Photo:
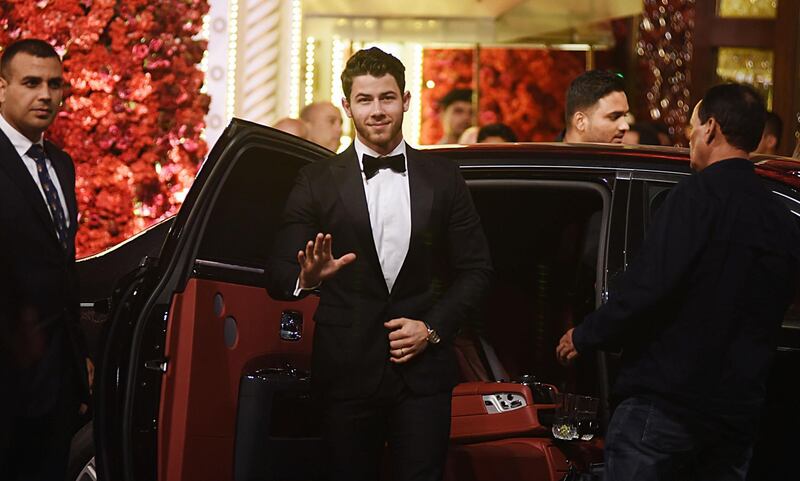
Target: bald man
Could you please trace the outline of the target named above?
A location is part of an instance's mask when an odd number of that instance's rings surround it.
[[[308,139],[334,152],[338,150],[342,133],[342,118],[341,111],[330,102],[315,102],[304,107],[300,114],[300,118],[308,124],[309,128],[309,134]]]
[[[274,123],[272,127],[276,129],[304,139],[308,139],[308,128],[305,122],[299,119],[290,118],[286,117],[281,119]]]

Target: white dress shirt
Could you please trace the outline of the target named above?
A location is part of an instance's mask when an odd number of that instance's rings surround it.
[[[37,171],[35,160],[26,154],[33,144],[30,140],[8,123],[4,117],[0,114],[0,129],[9,139],[22,160],[38,188],[46,206],[48,202]],[[55,187],[64,213],[65,218],[66,228],[70,226],[69,212],[67,208],[66,201],[57,175],[50,159],[46,157],[46,164],[48,173]],[[37,143],[44,148],[41,137]],[[49,208],[47,210],[50,214],[52,219],[52,215]],[[3,161],[11,161],[11,159],[7,159]]]
[[[406,162],[406,172],[399,173],[389,169],[381,169],[371,178],[367,180],[363,170],[363,154],[375,157],[382,157],[355,137],[354,145],[362,176],[366,197],[374,243],[387,288],[391,292],[409,249],[411,230],[411,216],[408,163],[406,152],[406,145],[404,140],[386,156],[402,154]]]
[[[408,174],[409,165],[406,153],[406,144],[404,140],[386,156],[402,154],[405,158],[406,172],[399,173],[389,169],[381,169],[372,178],[367,179],[363,171],[363,154],[375,157],[382,157],[378,153],[365,145],[356,137],[354,146],[366,197],[370,223],[376,250],[387,288],[391,292],[409,249],[411,232],[411,213]],[[298,277],[293,295],[299,296],[302,291],[308,291],[320,287],[300,288]]]

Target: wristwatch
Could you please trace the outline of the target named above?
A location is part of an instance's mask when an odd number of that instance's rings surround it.
[[[438,334],[435,330],[431,328],[429,324],[425,323],[428,333],[426,340],[431,344],[438,344],[441,340],[440,336]]]

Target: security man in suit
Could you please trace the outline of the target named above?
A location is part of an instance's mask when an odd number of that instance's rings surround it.
[[[78,324],[78,304],[74,241],[77,225],[74,166],[70,157],[51,143],[43,140],[43,133],[50,126],[60,106],[64,87],[61,61],[53,47],[43,40],[28,39],[14,42],[6,48],[0,61],[0,387],[0,480],[63,480],[67,466],[70,442],[77,426],[79,412],[87,409],[92,368]]]
[[[270,294],[282,298],[298,298],[318,288],[320,293],[312,360],[312,384],[323,403],[325,447],[333,480],[378,480],[383,448],[388,441],[394,481],[441,479],[449,437],[451,391],[456,382],[456,362],[452,343],[463,320],[475,315],[493,277],[487,242],[464,179],[454,163],[436,158],[407,146],[402,135],[403,114],[409,108],[410,94],[405,90],[404,67],[399,60],[377,48],[359,51],[350,58],[342,75],[344,111],[354,121],[357,135],[352,145],[338,156],[302,168],[287,202],[282,229],[276,240],[275,253],[267,271]]]

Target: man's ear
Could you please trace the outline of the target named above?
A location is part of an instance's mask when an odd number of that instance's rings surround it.
[[[8,84],[6,79],[2,76],[0,76],[0,104],[1,104],[5,102],[6,92]]]
[[[582,111],[578,111],[573,114],[572,119],[572,124],[575,129],[579,132],[585,132],[587,128],[588,118],[586,114]]]
[[[703,125],[704,131],[703,140],[707,145],[711,145],[717,137],[719,135],[721,135],[721,133],[719,125],[713,117],[710,117],[704,126]]]
[[[403,111],[406,112],[408,111],[410,104],[411,95],[410,91],[405,91],[403,94]]]
[[[346,97],[342,97],[341,102],[343,108],[348,118],[352,119],[353,118],[348,99]]]

